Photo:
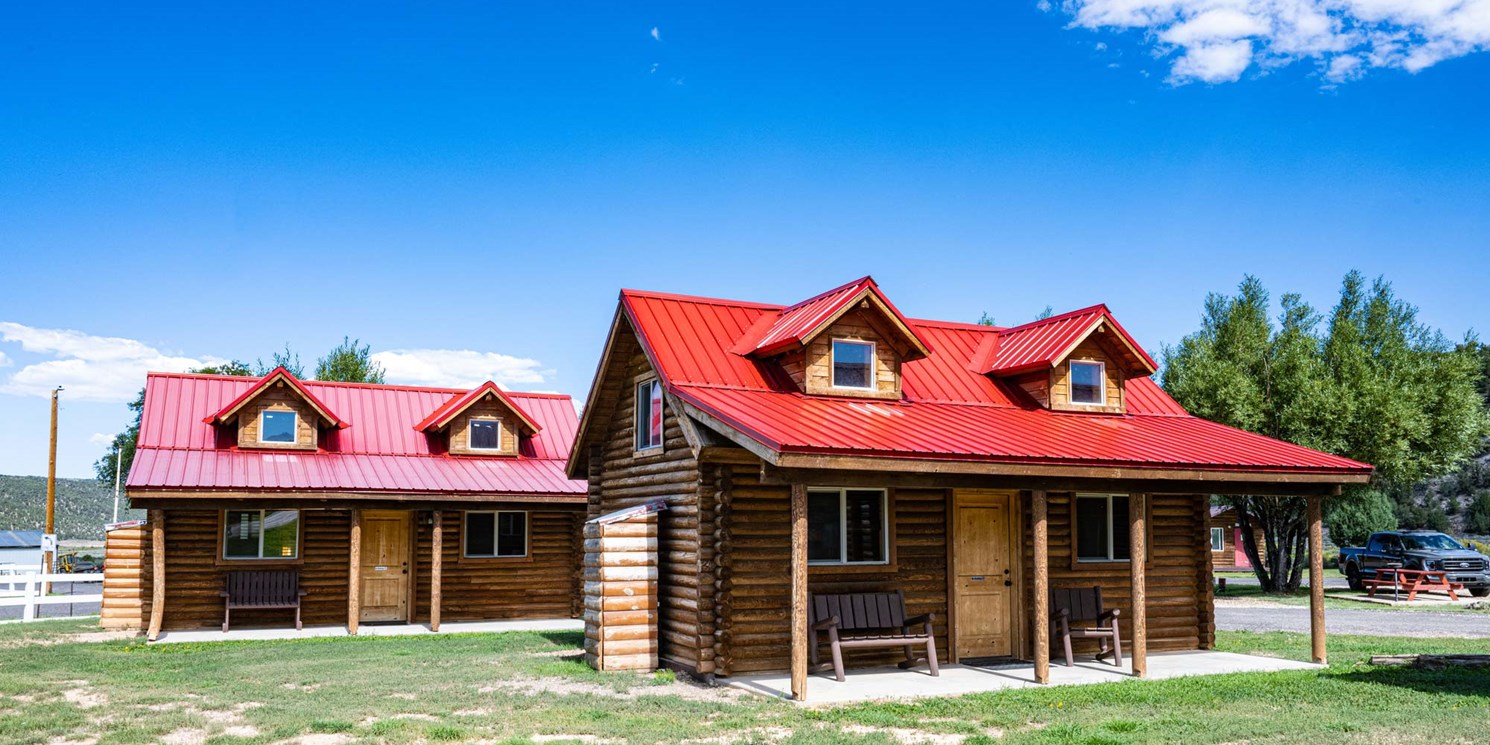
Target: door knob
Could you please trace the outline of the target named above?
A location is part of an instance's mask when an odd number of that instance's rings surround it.
[[[1008,580],[1004,580],[1004,586],[1008,587],[1012,586],[1012,581]]]

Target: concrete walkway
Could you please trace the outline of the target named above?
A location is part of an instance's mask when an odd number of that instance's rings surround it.
[[[218,629],[203,629],[168,631],[162,632],[155,643],[160,644],[192,642],[256,640],[279,640],[350,636],[345,626],[314,626],[298,631],[292,628],[258,628],[234,629],[226,633]],[[495,633],[519,631],[574,631],[583,632],[584,622],[578,619],[523,620],[476,622],[446,622],[441,624],[440,634],[467,633]],[[361,624],[357,636],[401,636],[434,634],[426,624]]]
[[[998,668],[983,668],[949,664],[941,666],[941,676],[932,678],[924,667],[908,671],[892,667],[848,671],[844,683],[822,675],[809,675],[806,705],[830,705],[876,700],[952,696],[1021,688],[1041,687],[1033,679],[1033,665],[1024,664]],[[1323,669],[1318,665],[1294,661],[1211,651],[1149,654],[1149,680],[1228,673]],[[1128,665],[1121,669],[1086,658],[1070,669],[1059,663],[1051,664],[1050,685],[1082,685],[1135,680]],[[766,695],[788,698],[790,694],[790,677],[784,674],[734,676],[726,681],[732,687]]]
[[[1450,612],[1336,609],[1327,609],[1326,614],[1326,630],[1328,634],[1422,637],[1449,637],[1490,638],[1490,614],[1471,612]],[[1218,604],[1216,611],[1217,629],[1263,632],[1276,631],[1308,633],[1310,620],[1309,609],[1304,607],[1228,607]]]

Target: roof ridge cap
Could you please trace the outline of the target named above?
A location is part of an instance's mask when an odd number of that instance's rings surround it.
[[[1087,307],[1065,312],[1042,319],[1038,319],[1027,323],[1001,329],[1000,332],[1010,332],[1021,331],[1047,324],[1068,319],[1089,313],[1100,311],[1107,316],[1111,316],[1111,311],[1103,302]]]
[[[783,313],[792,311],[821,299],[867,282],[870,286],[878,288],[871,275],[866,275],[855,280],[845,283],[783,308]]]

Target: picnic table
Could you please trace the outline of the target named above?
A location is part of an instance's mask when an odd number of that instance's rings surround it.
[[[1439,591],[1446,592],[1451,600],[1459,600],[1455,592],[1464,590],[1463,584],[1448,582],[1446,571],[1397,568],[1378,568],[1374,578],[1363,580],[1368,596],[1374,596],[1378,589],[1390,587],[1394,590],[1394,597],[1400,598],[1400,591],[1407,590],[1407,601],[1414,601],[1418,592]]]

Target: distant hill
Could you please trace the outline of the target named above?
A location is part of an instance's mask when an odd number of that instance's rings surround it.
[[[112,520],[113,491],[93,479],[59,479],[57,483],[56,508],[56,527],[61,540],[102,540],[104,533],[104,525]],[[25,530],[38,530],[44,527],[46,483],[45,477],[0,475],[0,529]],[[144,510],[127,510],[126,501],[121,505],[120,520],[144,518]]]

